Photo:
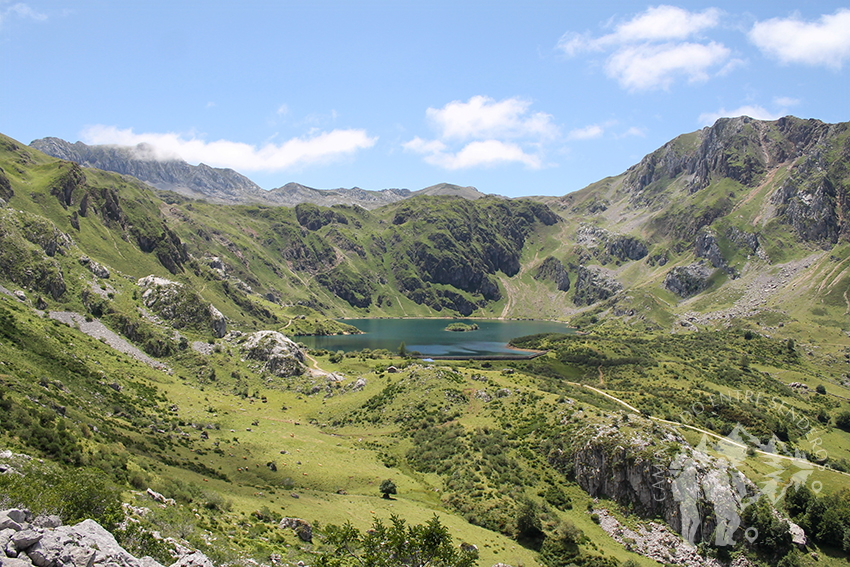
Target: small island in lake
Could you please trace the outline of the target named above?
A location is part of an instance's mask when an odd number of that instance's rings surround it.
[[[445,329],[446,331],[459,332],[466,332],[475,331],[479,329],[479,325],[475,324],[468,325],[460,322],[456,322],[448,325]]]

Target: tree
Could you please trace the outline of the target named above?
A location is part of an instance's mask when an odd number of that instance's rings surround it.
[[[844,411],[835,417],[835,426],[846,431],[850,431],[850,411]]]
[[[399,356],[406,357],[408,356],[408,352],[404,341],[402,341],[399,346],[398,348],[398,352]]]
[[[364,534],[347,522],[341,526],[331,524],[322,529],[325,542],[316,563],[318,567],[361,567],[366,565],[392,567],[474,567],[478,557],[476,547],[468,545],[454,546],[447,527],[442,526],[436,514],[427,524],[408,526],[397,515],[391,515],[389,526],[385,526],[380,519],[375,519],[371,528]]]
[[[383,498],[390,499],[390,494],[397,494],[397,487],[391,479],[385,479],[381,484],[379,490],[383,494]]]
[[[824,395],[826,394],[826,390],[824,385],[820,384],[816,387],[816,392],[819,394]]]

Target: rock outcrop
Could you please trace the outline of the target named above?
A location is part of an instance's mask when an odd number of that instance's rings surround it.
[[[11,209],[0,209],[0,270],[7,279],[18,285],[48,294],[55,299],[62,297],[67,289],[61,264],[55,259],[55,255],[64,255],[74,242],[50,221],[31,214]]]
[[[710,278],[714,271],[701,261],[685,266],[674,267],[666,276],[663,284],[665,289],[683,298],[690,297],[706,289],[709,284]]]
[[[551,281],[555,283],[558,290],[565,292],[570,289],[570,282],[568,273],[566,269],[560,261],[550,255],[540,264],[535,269],[533,275],[534,279],[540,281]]]
[[[742,537],[746,527],[742,519],[743,509],[757,498],[758,490],[729,460],[710,456],[708,444],[694,449],[679,433],[633,414],[628,416],[628,429],[604,422],[593,423],[583,427],[568,442],[568,448],[554,450],[548,457],[551,464],[561,470],[571,470],[578,484],[592,496],[609,498],[645,517],[661,517],[687,541],[693,544],[708,541],[721,546],[731,545]]]
[[[614,234],[604,229],[588,224],[582,224],[576,232],[575,239],[578,244],[588,249],[594,257],[604,265],[612,261],[617,260],[621,262],[639,260],[645,257],[648,253],[648,247],[639,239],[631,236],[620,234]]]
[[[590,265],[592,266],[579,266],[575,286],[575,291],[573,299],[574,304],[578,306],[589,305],[607,299],[619,292],[623,289],[622,285],[615,279],[610,271],[598,266]]]
[[[211,304],[206,304],[198,294],[179,283],[152,275],[137,280],[137,285],[143,289],[142,300],[145,306],[170,323],[176,329],[191,327],[204,331],[212,331],[215,336],[221,338],[227,333],[226,320],[220,311]]]
[[[97,277],[103,279],[107,279],[111,276],[108,268],[84,255],[79,259],[79,263],[84,266],[90,271]]]
[[[44,516],[34,517],[27,509],[8,509],[0,512],[0,567],[164,567],[151,557],[136,558],[120,546],[113,535],[90,518],[72,526],[64,526],[57,516]],[[213,567],[212,563],[203,553],[184,549],[182,555],[170,567]]]
[[[278,525],[282,529],[292,529],[300,539],[306,542],[312,542],[313,529],[310,523],[300,518],[283,518]]]
[[[279,377],[289,377],[303,374],[305,370],[303,353],[294,342],[279,332],[267,330],[263,330],[250,334],[241,346],[242,351],[245,359],[259,361],[263,363],[261,370]]]

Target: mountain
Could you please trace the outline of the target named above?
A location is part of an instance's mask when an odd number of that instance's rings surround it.
[[[230,169],[213,168],[203,164],[193,166],[179,159],[162,159],[157,157],[155,149],[147,144],[140,144],[134,147],[106,145],[89,146],[79,141],[73,144],[58,138],[50,137],[33,141],[30,146],[48,155],[77,163],[84,167],[104,170],[132,176],[161,190],[171,191],[194,198],[203,198],[220,203],[257,202],[262,200],[262,189],[245,177]]]
[[[96,145],[90,146],[78,141],[72,144],[59,138],[49,137],[32,141],[30,146],[50,156],[77,163],[84,167],[104,170],[132,176],[160,190],[171,191],[193,199],[201,199],[220,204],[261,204],[291,207],[301,203],[311,203],[323,206],[343,205],[357,205],[367,209],[372,209],[417,195],[454,195],[474,200],[484,195],[472,187],[461,187],[444,183],[413,192],[407,189],[364,190],[357,187],[325,190],[307,187],[297,183],[289,183],[281,187],[265,191],[244,176],[231,169],[212,168],[204,164],[193,166],[180,159],[160,157],[152,146],[145,144],[134,146]]]
[[[482,564],[615,567],[628,561],[696,566],[815,565],[813,552],[831,565],[846,565],[845,534],[850,533],[850,379],[850,248],[846,226],[850,126],[788,117],[775,121],[730,118],[670,141],[626,171],[565,196],[507,199],[441,184],[382,206],[220,204],[153,189],[135,178],[61,160],[0,135],[0,469],[24,474],[0,474],[0,502],[72,517],[83,507],[112,521],[119,544],[165,564],[177,549],[198,548],[215,562],[310,562],[343,548],[330,545],[376,523],[370,538],[400,517],[421,525],[437,514],[449,533]],[[353,353],[299,346],[298,335],[357,332],[342,317],[540,317],[567,322],[581,332],[515,338],[510,345],[541,353],[525,360],[423,361],[376,348]],[[128,522],[92,508],[77,492],[127,499]],[[5,551],[30,550],[19,535]]]

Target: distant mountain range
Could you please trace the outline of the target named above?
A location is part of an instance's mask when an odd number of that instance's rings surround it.
[[[180,159],[163,160],[154,157],[154,148],[146,144],[134,146],[88,145],[81,142],[71,143],[54,136],[33,141],[30,146],[50,156],[78,163],[83,167],[100,169],[134,177],[160,190],[173,192],[195,199],[203,199],[216,204],[260,204],[291,207],[304,202],[324,206],[343,204],[372,209],[418,195],[454,195],[473,200],[485,196],[473,187],[463,187],[443,183],[417,191],[393,188],[376,191],[365,190],[357,187],[325,190],[312,188],[296,183],[288,183],[282,187],[265,190],[243,175],[229,168],[214,168],[202,163],[195,167]]]

